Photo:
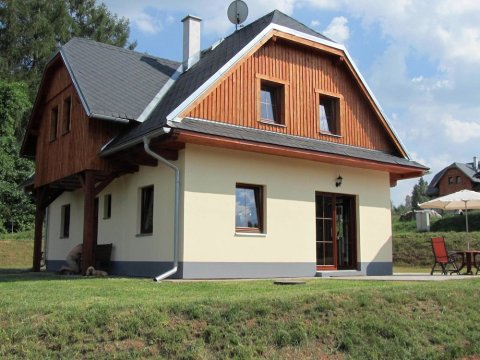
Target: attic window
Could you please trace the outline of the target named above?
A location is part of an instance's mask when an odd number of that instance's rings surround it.
[[[57,134],[58,114],[58,106],[56,106],[51,109],[50,124],[50,138],[49,136],[50,141],[53,141],[57,139]]]
[[[64,99],[62,112],[63,110],[62,119],[62,135],[69,133],[71,129],[71,97],[66,97],[68,98]]]
[[[283,93],[282,86],[277,84],[269,83],[262,81],[261,85],[260,102],[260,115],[261,121],[278,124],[283,124],[283,120],[281,117],[281,111],[283,104]]]
[[[340,133],[340,103],[339,99],[321,94],[319,102],[319,122],[320,132],[337,135],[341,134]]]
[[[462,179],[461,176],[456,176],[456,182],[457,184],[461,184],[462,183]]]
[[[448,177],[448,184],[454,184],[454,177]]]

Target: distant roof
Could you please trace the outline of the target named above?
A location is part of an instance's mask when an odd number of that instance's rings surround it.
[[[286,147],[308,150],[330,154],[345,156],[354,158],[374,161],[389,164],[414,167],[420,169],[427,170],[428,168],[414,161],[409,160],[402,157],[396,156],[379,151],[314,139],[307,138],[251,128],[212,121],[189,118],[185,118],[180,122],[176,122],[171,125],[174,128],[185,130],[211,135],[215,135],[223,137],[276,145]]]
[[[449,169],[456,168],[463,172],[468,179],[473,183],[480,184],[480,174],[479,170],[475,171],[473,162],[471,163],[464,163],[454,162],[437,173],[432,179],[426,191],[426,195],[430,196],[434,196],[438,195],[439,191],[438,187],[438,183],[445,173]]]
[[[63,58],[86,109],[87,115],[93,117],[97,115],[126,120],[136,120],[180,65],[180,63],[110,45],[105,44],[82,38],[73,38],[59,50]]]

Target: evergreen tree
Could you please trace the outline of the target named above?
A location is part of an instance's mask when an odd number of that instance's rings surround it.
[[[426,193],[428,186],[428,182],[427,182],[421,177],[418,182],[414,187],[412,191],[411,200],[411,205],[413,210],[418,210],[420,209],[419,204],[429,200],[426,194]]]
[[[31,106],[28,98],[28,94],[26,85],[21,83],[9,83],[0,80],[0,231],[4,231],[7,227],[9,230],[13,220],[14,230],[23,230],[31,226],[33,220],[34,206],[30,198],[25,195],[20,185],[26,179],[33,173],[33,167],[31,162],[25,159],[19,157],[19,148],[17,123],[17,119],[23,118],[27,113]]]
[[[30,91],[30,98],[32,103],[44,68],[55,51],[73,37],[84,37],[110,44],[123,47],[127,45],[131,48],[135,48],[135,43],[128,45],[129,24],[127,20],[110,13],[104,4],[96,5],[95,0],[0,0],[0,51],[2,55],[0,61],[0,78],[16,81],[23,81],[28,84]]]

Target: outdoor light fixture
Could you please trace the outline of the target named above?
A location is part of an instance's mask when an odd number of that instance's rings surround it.
[[[335,183],[336,187],[340,187],[342,184],[342,182],[343,178],[339,175],[336,179]]]

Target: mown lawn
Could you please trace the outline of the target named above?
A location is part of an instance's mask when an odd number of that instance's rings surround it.
[[[440,359],[460,358],[480,353],[480,313],[477,306],[480,302],[480,279],[430,283],[386,282],[310,279],[305,285],[277,286],[270,281],[154,282],[146,279],[63,277],[45,274],[18,273],[10,274],[0,273],[0,358],[142,358],[146,357],[196,359],[225,358],[265,358]]]

